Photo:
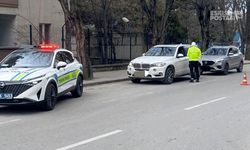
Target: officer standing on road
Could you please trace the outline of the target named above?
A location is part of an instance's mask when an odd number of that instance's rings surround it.
[[[199,57],[201,57],[201,50],[197,47],[195,42],[193,42],[191,43],[192,47],[191,46],[188,50],[187,56],[189,57],[189,66],[190,70],[191,78],[189,82],[194,82],[194,79],[195,77],[193,69],[195,69],[196,77],[196,82],[199,82],[199,78],[200,76],[198,68],[199,66]]]

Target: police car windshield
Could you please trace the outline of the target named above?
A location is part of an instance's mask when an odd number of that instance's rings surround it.
[[[176,49],[176,47],[153,47],[144,55],[147,56],[174,56]]]
[[[18,68],[27,68],[44,67],[48,67],[51,65],[53,57],[53,52],[32,51],[18,51],[18,50],[14,52],[7,57],[1,62],[0,67],[4,67],[9,68],[9,67]]]
[[[205,55],[226,55],[227,51],[228,48],[210,48],[206,50],[204,54]]]

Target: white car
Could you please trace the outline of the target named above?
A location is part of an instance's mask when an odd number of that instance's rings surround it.
[[[188,59],[187,54],[188,48],[192,46],[190,45],[179,44],[177,45],[157,45],[148,50],[143,56],[136,58],[130,62],[127,68],[127,72],[128,76],[131,80],[133,83],[137,83],[141,81],[141,79],[154,80],[158,80],[164,82],[162,83],[170,84],[172,83],[175,77],[186,75],[190,74],[189,63],[189,57]]]
[[[22,104],[37,103],[45,110],[53,110],[56,104],[57,97],[62,95],[70,91],[74,97],[81,97],[83,90],[83,68],[81,64],[73,57],[73,53],[67,50],[63,49],[59,49],[58,46],[53,46],[51,45],[47,46],[41,45],[43,46],[37,48],[32,46],[23,49],[19,49],[11,53],[3,59],[0,63],[0,105],[13,105]]]

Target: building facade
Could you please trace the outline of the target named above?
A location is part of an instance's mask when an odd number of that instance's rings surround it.
[[[50,43],[57,44],[61,46],[62,32],[62,27],[64,24],[64,14],[61,7],[59,1],[55,0],[0,0],[0,51],[8,49],[13,49],[22,45],[28,45],[32,44],[34,45],[38,45],[42,43]]]

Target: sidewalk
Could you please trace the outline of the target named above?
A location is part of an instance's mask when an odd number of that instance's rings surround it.
[[[116,71],[107,71],[97,72],[93,72],[93,77],[95,77],[91,80],[85,80],[83,81],[83,85],[84,87],[107,83],[116,82],[122,81],[129,80],[128,76],[127,75],[127,71],[125,70],[118,70]]]
[[[93,72],[93,74],[94,78],[91,80],[85,80],[83,81],[83,85],[84,87],[89,86],[91,86],[101,84],[116,82],[129,80],[128,76],[127,78],[127,74],[126,70],[119,70],[115,71],[109,71],[97,72]],[[250,60],[244,60],[244,64],[250,64]]]

